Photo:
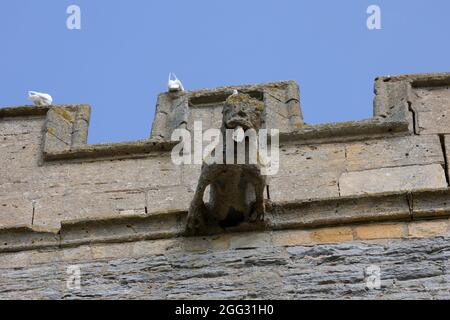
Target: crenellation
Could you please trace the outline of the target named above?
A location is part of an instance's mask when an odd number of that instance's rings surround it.
[[[408,270],[395,270],[386,264],[383,271],[414,297],[426,297],[429,291],[416,292],[408,280],[412,273],[425,269],[416,279],[433,287],[433,295],[444,295],[442,288],[428,281],[442,281],[442,261],[438,260],[439,268],[427,263],[428,256],[419,246],[431,244],[448,249],[441,239],[449,236],[450,192],[448,188],[450,140],[450,73],[376,78],[375,83],[374,118],[356,121],[310,125],[304,123],[300,103],[300,89],[294,81],[227,87],[189,92],[163,93],[159,95],[150,139],[91,145],[87,143],[90,109],[89,105],[61,105],[46,107],[23,106],[0,108],[0,268],[6,272],[0,281],[0,297],[4,297],[20,275],[11,268],[18,267],[32,279],[44,275],[50,289],[44,292],[26,282],[27,292],[17,293],[17,297],[66,297],[61,281],[67,263],[84,261],[92,282],[102,272],[96,262],[108,265],[114,259],[135,259],[115,264],[117,273],[127,274],[140,263],[150,268],[152,278],[158,272],[175,275],[157,288],[137,289],[135,297],[190,297],[186,289],[199,288],[198,297],[264,297],[267,287],[291,297],[317,297],[327,290],[336,296],[345,296],[345,290],[353,290],[357,296],[378,296],[363,290],[364,270],[349,264],[361,258],[365,265],[371,262],[364,252],[374,250],[375,260],[383,264],[383,254],[399,260],[395,247],[409,256],[419,249],[422,259],[419,264],[409,260]],[[264,124],[267,129],[280,129],[280,169],[267,179],[265,220],[255,224],[245,223],[229,228],[213,228],[196,237],[185,237],[186,216],[201,173],[200,165],[175,165],[171,159],[171,150],[178,143],[170,141],[173,130],[179,128],[193,129],[194,121],[202,121],[203,130],[222,126],[222,105],[235,89],[265,103]],[[320,250],[341,251],[352,248],[346,265],[336,269],[332,280],[328,274],[326,281],[345,281],[350,285],[342,290],[318,284],[326,272],[311,273],[303,268],[298,274],[291,271],[310,262],[304,252],[321,260]],[[258,274],[246,274],[238,279],[232,273],[246,263],[258,269]],[[98,297],[105,297],[113,285],[97,284],[89,289],[101,288]],[[382,291],[393,297],[400,294],[396,287],[388,283]],[[303,277],[314,283],[302,291]],[[217,265],[211,265],[219,252],[223,258]],[[276,273],[264,267],[276,267]],[[259,288],[249,291],[249,284]],[[208,279],[199,281],[206,274]]]
[[[90,109],[88,105],[62,106],[48,108],[45,119],[36,116],[44,111],[30,107],[17,108],[18,118],[14,121],[12,108],[2,109],[2,115],[8,115],[2,122],[2,134],[14,130],[24,134],[16,139],[32,138],[24,151],[18,149],[17,143],[1,144],[13,163],[18,163],[14,152],[19,152],[29,160],[20,161],[19,170],[6,169],[3,176],[7,179],[1,186],[2,190],[15,200],[17,215],[23,216],[23,212],[29,212],[33,200],[35,208],[34,224],[57,229],[61,221],[73,219],[135,214],[175,208],[181,210],[186,209],[196,184],[199,171],[194,165],[180,168],[173,165],[169,157],[170,143],[155,140],[99,145],[85,145]],[[446,187],[441,169],[445,162],[438,136],[414,136],[398,127],[399,135],[393,129],[402,119],[386,112],[387,124],[377,118],[345,124],[303,126],[299,129],[281,129],[282,132],[292,132],[281,137],[282,147],[280,172],[275,176],[270,178],[271,200],[276,201],[317,199],[356,194]],[[193,121],[203,119],[203,129],[219,124],[221,96],[236,88],[260,98],[267,104],[269,127],[281,121],[278,117],[289,120],[293,116],[300,116],[302,111],[292,112],[285,103],[298,103],[300,99],[298,86],[293,82],[282,82],[272,84],[221,88],[190,93],[160,94],[156,112],[174,118],[172,114],[187,115],[179,119],[186,123],[187,128],[192,128]],[[378,78],[376,86],[385,86],[397,83],[397,87],[388,89],[387,98],[382,98],[383,90],[378,90],[378,116],[384,105],[409,99],[402,96],[403,84]],[[15,221],[5,212],[0,218],[5,226]],[[388,186],[380,173],[389,176],[393,174],[394,185]],[[40,162],[40,145],[43,145],[44,162]],[[30,120],[24,117],[27,110],[32,116]],[[156,118],[153,134],[160,123]],[[45,128],[45,138],[39,136]],[[357,180],[364,185],[365,189],[358,185]],[[410,85],[411,81],[400,80]],[[324,143],[331,138],[332,142]]]

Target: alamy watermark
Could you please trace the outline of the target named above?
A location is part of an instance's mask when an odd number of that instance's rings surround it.
[[[381,8],[377,5],[371,5],[367,8],[366,12],[369,16],[367,19],[366,24],[368,29],[371,30],[379,30],[382,28],[381,23]]]
[[[241,127],[234,129],[226,129],[224,135],[222,130],[214,128],[210,128],[203,133],[201,121],[194,121],[193,139],[189,130],[185,129],[175,129],[172,134],[171,141],[181,141],[171,150],[172,161],[175,165],[190,164],[201,164],[205,162],[207,164],[251,164],[260,166],[262,175],[275,175],[279,169],[279,129],[261,129],[257,131],[254,129],[249,129],[245,130]],[[204,142],[208,143],[204,148]],[[226,146],[224,151],[224,141]]]
[[[68,265],[66,272],[68,276],[66,282],[66,286],[67,290],[71,291],[80,290],[81,288],[81,270],[80,266],[76,265],[70,265],[69,267]]]
[[[377,290],[381,289],[381,270],[379,266],[375,265],[370,265],[365,269],[365,273],[366,287],[369,289],[373,290]]]
[[[66,13],[69,14],[66,21],[66,27],[70,30],[80,30],[81,28],[81,8],[77,5],[71,5],[67,7]]]

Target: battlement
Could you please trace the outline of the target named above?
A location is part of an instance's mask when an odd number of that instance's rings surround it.
[[[380,239],[407,238],[429,233],[417,231],[422,219],[431,220],[441,227],[431,235],[448,236],[450,211],[449,167],[450,137],[450,73],[379,77],[375,81],[374,114],[372,118],[358,121],[307,125],[302,117],[300,90],[295,82],[287,81],[264,84],[227,87],[189,92],[163,93],[159,95],[151,134],[147,140],[91,145],[87,144],[90,110],[89,105],[57,105],[49,107],[21,106],[0,109],[0,251],[21,253],[31,250],[45,250],[52,253],[103,245],[110,250],[107,244],[116,243],[121,247],[113,256],[117,258],[128,255],[129,243],[143,243],[152,252],[168,251],[167,243],[188,243],[195,247],[204,240],[209,250],[217,250],[218,239],[228,239],[225,246],[219,245],[221,251],[245,247],[257,248],[267,245],[266,240],[274,247]],[[211,229],[207,238],[189,239],[183,237],[186,215],[200,175],[200,165],[174,165],[169,154],[176,143],[169,140],[174,129],[181,128],[192,130],[194,121],[202,121],[203,129],[220,128],[223,103],[235,89],[265,103],[263,126],[280,130],[280,168],[277,174],[268,178],[265,196],[270,202],[264,224],[244,224],[228,229]]]
[[[197,180],[200,167],[195,165],[175,166],[170,159],[170,151],[176,142],[169,141],[172,130],[182,127],[192,131],[193,121],[202,121],[204,129],[220,127],[221,109],[226,98],[236,89],[263,101],[265,105],[264,127],[280,129],[281,154],[279,174],[270,178],[269,184],[271,200],[275,203],[336,198],[365,194],[370,195],[388,192],[410,192],[416,190],[447,188],[446,147],[450,130],[450,89],[450,74],[429,74],[394,77],[379,77],[375,82],[374,115],[372,119],[351,122],[308,125],[304,123],[300,106],[300,96],[297,83],[289,81],[257,85],[236,86],[190,92],[164,93],[159,95],[151,136],[148,140],[92,145],[86,144],[88,132],[90,109],[89,105],[61,105],[49,107],[24,106],[0,109],[1,161],[2,178],[0,198],[0,225],[4,228],[20,225],[59,230],[63,221],[144,215],[163,210],[186,211]]]

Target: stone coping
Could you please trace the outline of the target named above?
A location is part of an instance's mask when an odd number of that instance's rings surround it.
[[[150,153],[155,153],[153,152],[161,153],[170,152],[178,142],[173,142],[149,140],[138,140],[136,141],[101,144],[83,145],[64,151],[52,151],[44,153],[44,159],[48,161],[59,160],[93,159],[102,158],[133,158],[146,156]]]
[[[393,76],[381,76],[376,78],[375,81],[380,80],[386,82],[390,82],[390,81],[394,82],[403,81],[411,82],[413,87],[436,86],[444,86],[450,84],[450,72],[444,72],[440,73],[431,73],[409,74]]]
[[[207,235],[256,231],[297,230],[365,223],[399,221],[408,221],[426,219],[442,219],[450,216],[450,189],[439,189],[410,192],[388,193],[323,199],[294,202],[274,203],[268,208],[265,221],[259,224],[245,224],[224,230],[219,228],[210,230]],[[95,219],[63,221],[59,230],[45,230],[28,225],[5,228],[0,228],[0,252],[13,252],[43,248],[53,248],[74,247],[86,244],[128,242],[183,237],[185,221],[187,211],[165,211],[148,214],[110,217]]]
[[[93,159],[109,157],[128,158],[138,157],[153,152],[168,152],[176,143],[165,140],[155,139],[90,145],[86,144],[90,106],[85,104],[68,105],[64,104],[47,107],[24,106],[0,108],[0,119],[14,117],[46,116],[46,137],[44,142],[43,155],[44,160],[50,161],[54,160]],[[369,138],[395,134],[412,132],[411,121],[405,112],[384,112],[392,103],[396,104],[395,111],[404,101],[399,102],[395,100],[399,92],[408,98],[408,87],[439,86],[450,84],[450,73],[426,73],[422,74],[415,74],[379,77],[375,79],[376,94],[375,101],[375,117],[371,119],[358,121],[305,125],[298,129],[280,135],[280,143],[292,141],[304,144],[311,143],[328,143],[352,140],[365,140]],[[282,88],[296,85],[295,81],[281,81],[268,83],[234,86],[228,86],[211,89],[203,89],[179,93],[179,95],[187,95],[192,98],[199,98],[232,90],[237,88],[249,92],[257,91],[263,88]],[[60,128],[64,133],[67,126],[72,126],[74,136],[67,137],[57,132]],[[406,83],[405,92],[399,91],[403,87],[385,87],[391,83]],[[64,122],[64,111],[69,112],[74,118]],[[53,143],[53,136],[57,137],[57,143]],[[60,141],[66,141],[67,145],[61,144]],[[50,110],[61,111],[51,113]],[[398,90],[397,94],[392,90]]]
[[[301,128],[289,133],[280,134],[280,143],[293,141],[304,144],[313,143],[318,144],[354,140],[365,140],[371,137],[375,137],[405,133],[409,133],[408,125],[408,121],[386,121],[375,118],[374,119],[347,122],[306,125]],[[144,156],[150,153],[157,152],[170,152],[178,142],[166,141],[157,139],[141,140],[115,143],[95,144],[91,145],[87,144],[81,144],[69,146],[66,148],[60,148],[50,144],[51,139],[44,139],[43,157],[45,161],[109,158],[132,158]],[[10,107],[0,109],[0,118],[14,117],[45,116],[52,107],[20,106],[22,107]],[[59,105],[55,108],[67,108],[73,112],[84,105]]]
[[[386,121],[375,118],[373,119],[345,122],[330,123],[307,125],[289,133],[284,133],[280,134],[280,143],[292,141],[303,144],[311,144],[343,142],[357,140],[365,140],[368,138],[386,136],[402,133],[409,133],[409,122],[405,121]]]

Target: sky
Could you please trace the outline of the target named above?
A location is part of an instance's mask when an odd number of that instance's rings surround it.
[[[373,81],[377,76],[413,73],[450,71],[450,0],[421,1],[403,0],[347,0],[343,1],[329,0],[172,0],[168,1],[130,0],[0,0],[0,107],[30,104],[26,94],[30,90],[51,93],[55,104],[70,104],[87,103],[92,106],[88,143],[102,143],[145,139],[149,137],[157,95],[167,89],[168,72],[174,72],[182,81],[186,90],[294,79],[300,84],[302,109],[306,124],[366,119],[372,117]],[[81,29],[68,29],[66,23],[69,16],[66,9],[71,5],[77,5],[81,11]],[[367,26],[369,5],[378,5],[381,15],[381,29],[370,30]]]

